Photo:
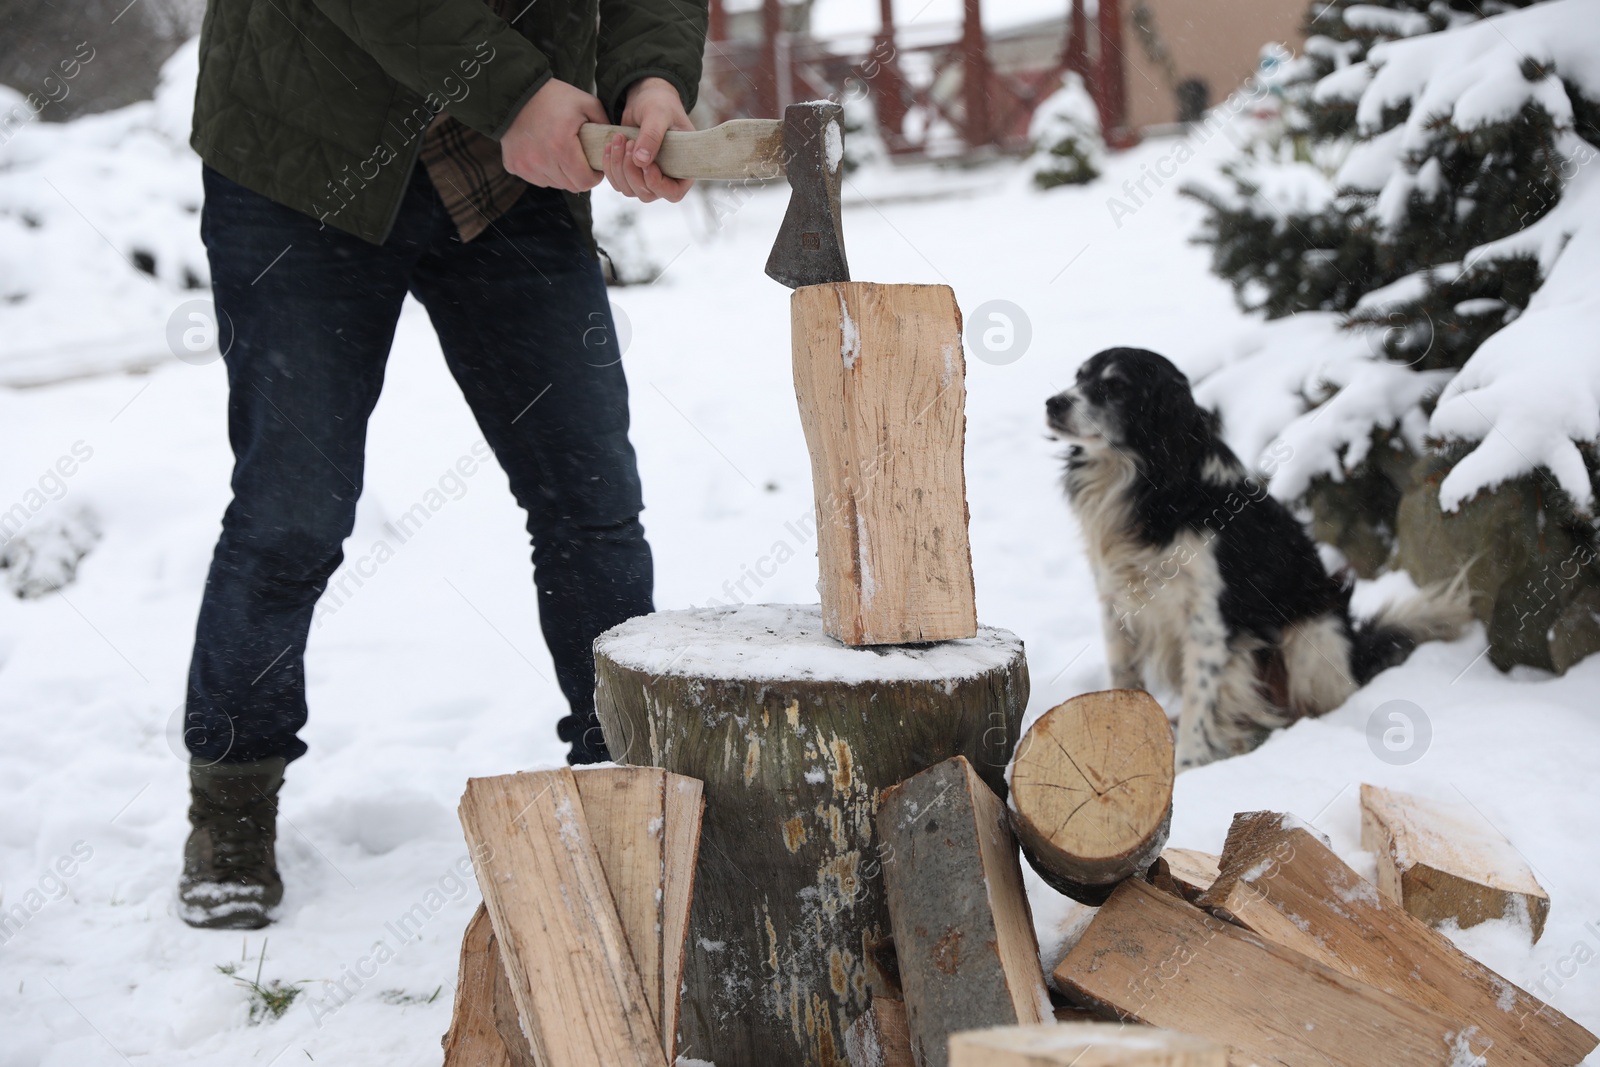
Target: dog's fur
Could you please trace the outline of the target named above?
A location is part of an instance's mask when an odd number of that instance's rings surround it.
[[[1270,730],[1333,709],[1384,668],[1401,663],[1421,641],[1459,637],[1472,618],[1461,580],[1428,588],[1357,625],[1349,616],[1350,584],[1330,576],[1301,524],[1248,472],[1218,435],[1218,417],[1195,404],[1187,378],[1165,358],[1142,349],[1116,348],[1098,353],[1080,368],[1075,385],[1046,402],[1050,431],[1071,443],[1063,481],[1084,536],[1098,590],[1113,686],[1142,689],[1147,671],[1183,695],[1177,738],[1178,765],[1187,768],[1255,748]]]

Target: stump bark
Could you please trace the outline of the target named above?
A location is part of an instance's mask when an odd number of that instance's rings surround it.
[[[965,755],[989,787],[1004,795],[1004,769],[1018,738],[1029,687],[1021,640],[1006,631],[982,627],[975,638],[925,646],[855,649],[826,636],[817,606],[749,605],[654,614],[626,622],[596,640],[597,706],[608,746],[618,762],[659,766],[704,781],[706,806],[689,931],[678,1053],[693,1058],[763,1067],[847,1067],[844,1032],[869,1007],[874,952],[890,930],[875,821],[881,791],[952,756]]]

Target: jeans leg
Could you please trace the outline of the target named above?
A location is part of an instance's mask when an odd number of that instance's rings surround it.
[[[571,713],[558,723],[558,736],[573,745],[573,763],[608,758],[594,712],[593,641],[601,632],[629,618],[652,611],[653,562],[639,518],[642,500],[634,452],[628,438],[628,396],[600,266],[590,257],[559,193],[530,187],[515,207],[472,243],[437,245],[417,266],[412,289],[430,313],[451,370],[528,517],[541,626]]]
[[[194,758],[207,761],[245,762],[273,757],[298,758],[306,748],[296,735],[307,719],[303,654],[316,600],[342,558],[341,544],[351,531],[362,479],[366,425],[379,391],[415,248],[402,237],[379,248],[333,230],[207,170],[202,232],[210,260],[222,343],[233,337],[225,356],[229,382],[229,437],[235,456],[232,491],[203,596],[188,686],[186,741]]]

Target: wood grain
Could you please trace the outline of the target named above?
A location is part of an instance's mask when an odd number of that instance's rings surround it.
[[[493,996],[495,975],[501,971],[498,954],[492,949],[493,929],[485,907],[480,904],[470,920],[463,936],[455,997],[450,1027],[443,1039],[444,1067],[514,1067],[495,1025]]]
[[[1013,762],[1011,806],[1014,827],[1030,862],[1049,885],[1083,903],[1100,904],[1119,881],[1151,866],[1165,843],[1170,828],[1174,774],[1174,751],[1170,725],[1160,705],[1143,690],[1120,689],[1079,695],[1046,712],[1026,731]]]
[[[1573,1067],[1596,1047],[1596,1038],[1579,1025],[1457,949],[1449,940],[1383,897],[1314,835],[1279,813],[1255,812],[1235,816],[1215,884],[1199,901],[1260,936],[1412,1004],[1461,1021],[1473,1051],[1490,1067],[1502,1064],[1529,1067]]]
[[[1071,998],[1129,1019],[1207,1038],[1227,1046],[1237,1062],[1288,1067],[1455,1067],[1471,1062],[1465,1025],[1352,979],[1302,955],[1256,937],[1136,878],[1121,883],[1053,974],[1058,987]]]
[[[1543,934],[1551,900],[1528,864],[1504,836],[1471,807],[1460,803],[1446,804],[1365,784],[1361,785],[1362,847],[1378,856],[1377,886],[1382,894],[1433,927],[1453,920],[1462,930],[1492,919],[1511,918],[1526,922],[1536,943]]]
[[[1219,873],[1220,858],[1213,854],[1195,850],[1168,847],[1162,850],[1160,858],[1166,865],[1167,873],[1180,893],[1192,903],[1213,885]]]
[[[960,311],[948,286],[852,282],[801,287],[791,299],[794,382],[812,466],[818,533],[819,584],[827,633],[850,645],[926,642],[974,636],[977,628],[964,479],[965,393]]]
[[[878,817],[879,834],[889,852],[884,873],[912,1049],[918,1067],[946,1067],[950,1033],[987,1026],[1043,1022],[1052,1017],[1015,845],[1002,802],[977,776],[966,759],[955,757],[918,774],[884,793]]]
[[[519,1016],[527,1023],[535,1057],[545,1067],[667,1067],[659,1034],[596,850],[572,772],[566,769],[469,780],[459,810]]]
[[[914,1067],[904,1000],[874,996],[870,1008],[846,1030],[845,1045],[850,1067]]]
[[[1230,1067],[1226,1048],[1215,1041],[1147,1026],[1113,1023],[1076,1022],[1068,1024],[993,1028],[956,1034],[950,1038],[950,1067]]]
[[[666,176],[678,178],[721,180],[771,180],[785,175],[782,120],[760,119],[735,119],[701,131],[667,131],[656,162]],[[637,138],[639,130],[633,127],[586,123],[579,128],[579,138],[587,161],[594,170],[603,169],[603,147],[614,135],[621,134],[631,142]]]

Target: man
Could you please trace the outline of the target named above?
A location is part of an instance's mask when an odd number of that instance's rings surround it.
[[[689,129],[707,24],[704,0],[211,0],[203,27],[192,143],[206,164],[203,227],[227,368],[233,491],[200,610],[185,711],[193,804],[180,893],[183,919],[196,927],[258,928],[283,895],[274,857],[277,799],[286,764],[306,751],[296,735],[307,719],[302,657],[315,603],[341,559],[362,484],[364,439],[403,298],[412,292],[429,312],[449,367],[528,517],[541,623],[570,712],[557,726],[575,764],[609,758],[594,716],[591,641],[606,628],[652,609],[652,562],[638,517],[643,504],[628,429],[627,396],[584,193],[603,178],[586,163],[577,135],[582,123],[614,120],[642,128],[635,146],[615,137],[605,150],[604,177],[639,200],[681,199],[690,183],[665,178],[653,161],[666,129]]]

